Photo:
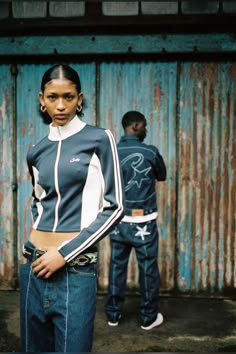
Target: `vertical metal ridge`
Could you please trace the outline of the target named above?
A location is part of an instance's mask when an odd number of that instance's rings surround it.
[[[18,230],[17,226],[18,222],[18,202],[17,204],[18,196],[18,192],[17,169],[17,143],[16,145],[17,139],[17,111],[16,88],[16,83],[18,71],[16,64],[11,64],[10,70],[12,75],[11,96],[12,105],[11,114],[11,126],[12,144],[11,142],[12,148],[12,196],[13,200],[12,209],[12,222],[13,244],[13,273],[12,286],[15,290],[18,286]]]

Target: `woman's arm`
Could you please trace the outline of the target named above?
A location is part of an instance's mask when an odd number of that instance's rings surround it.
[[[104,207],[97,215],[96,219],[88,226],[81,230],[80,234],[59,248],[59,252],[68,263],[70,261],[75,257],[80,254],[106,236],[122,218],[124,214],[124,203],[123,186],[119,160],[115,141],[112,133],[108,130],[101,130],[102,134],[97,142],[96,153],[100,162],[104,187],[104,193],[103,197],[104,201]]]

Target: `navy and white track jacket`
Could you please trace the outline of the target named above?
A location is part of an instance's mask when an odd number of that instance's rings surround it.
[[[150,220],[156,219],[157,215],[156,188],[156,181],[164,181],[166,178],[166,167],[164,161],[157,148],[153,145],[148,145],[142,142],[134,135],[123,135],[118,144],[118,151],[121,167],[123,174],[125,194],[126,206],[125,216],[122,221],[127,222],[144,222]]]
[[[60,246],[59,251],[67,262],[91,247],[109,233],[112,228],[119,222],[124,214],[122,181],[120,171],[120,167],[116,144],[112,133],[108,130],[88,125],[75,116],[66,126],[49,127],[49,135],[36,144],[28,151],[27,160],[29,171],[32,179],[33,191],[32,207],[33,229],[52,232],[79,232],[78,236]]]

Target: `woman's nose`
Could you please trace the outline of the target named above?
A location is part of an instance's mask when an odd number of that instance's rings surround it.
[[[59,99],[58,101],[57,108],[59,110],[63,110],[65,107],[63,99]]]

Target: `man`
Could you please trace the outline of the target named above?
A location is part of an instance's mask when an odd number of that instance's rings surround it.
[[[139,271],[139,281],[141,297],[140,312],[140,316],[142,324],[141,328],[145,330],[149,330],[161,324],[164,320],[162,315],[159,310],[159,297],[160,277],[157,263],[158,249],[157,209],[156,198],[156,181],[164,181],[166,178],[166,168],[163,159],[158,150],[155,146],[143,143],[147,133],[146,126],[147,123],[144,115],[136,111],[129,111],[122,117],[122,124],[125,135],[121,137],[120,141],[118,144],[118,150],[124,181],[126,208],[125,216],[110,235],[111,245],[111,253],[109,279],[108,293],[105,306],[105,310],[109,326],[117,326],[121,317],[121,313],[125,295],[127,276],[127,268],[131,249],[135,248]]]

